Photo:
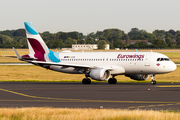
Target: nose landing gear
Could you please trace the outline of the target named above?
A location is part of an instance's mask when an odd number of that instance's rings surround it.
[[[153,74],[150,75],[152,80],[151,83],[151,85],[155,85],[156,83],[156,81],[154,77],[156,76]]]

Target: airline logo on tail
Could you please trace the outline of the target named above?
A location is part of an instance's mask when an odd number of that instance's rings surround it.
[[[45,44],[40,36],[33,26],[31,22],[26,22],[24,23],[26,31],[26,32],[28,43],[30,54],[34,54],[34,57],[37,58],[37,61],[46,61],[44,57],[45,52],[46,54],[45,47],[46,45]],[[44,43],[44,47],[43,45]]]
[[[28,44],[30,55],[31,56],[32,56],[38,60],[36,61],[45,61],[60,62],[59,54],[55,53],[48,48],[43,40],[32,24],[31,22],[25,22],[24,25],[25,25],[26,33]],[[46,57],[45,56],[46,52],[48,54],[48,58],[46,59],[45,59]]]

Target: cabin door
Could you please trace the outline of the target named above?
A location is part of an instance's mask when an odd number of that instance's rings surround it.
[[[150,62],[151,54],[150,54],[146,56],[145,59],[145,66],[150,66]]]

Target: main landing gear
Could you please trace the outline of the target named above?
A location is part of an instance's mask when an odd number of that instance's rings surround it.
[[[91,84],[91,80],[88,78],[84,78],[82,81],[83,84]]]
[[[155,85],[156,83],[156,81],[154,77],[156,76],[153,74],[150,75],[152,80],[151,83],[151,85]]]
[[[116,84],[117,83],[117,79],[115,78],[114,77],[114,76],[108,80],[108,83],[111,84]]]

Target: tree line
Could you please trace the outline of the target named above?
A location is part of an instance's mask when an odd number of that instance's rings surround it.
[[[74,44],[98,44],[99,48],[100,49],[104,49],[104,45],[106,44],[110,44],[110,49],[118,48],[122,49],[127,48],[180,48],[180,31],[178,30],[176,31],[172,29],[168,30],[170,31],[160,30],[155,30],[151,33],[149,33],[145,30],[140,30],[137,28],[132,28],[131,31],[126,34],[125,32],[119,29],[106,29],[102,31],[92,32],[91,33],[87,35],[83,35],[83,33],[80,33],[76,31],[72,32],[63,32],[51,33],[48,31],[42,32],[44,33],[39,33],[49,48],[71,48],[73,43]],[[14,47],[19,48],[28,48],[27,42],[26,39],[25,29],[18,29],[16,30],[10,30],[0,31],[0,48],[10,48]],[[151,44],[147,44],[147,42],[141,41],[138,40],[148,40],[149,43],[151,43]],[[135,40],[136,42],[132,44],[130,40]],[[122,40],[126,40],[123,43]]]

